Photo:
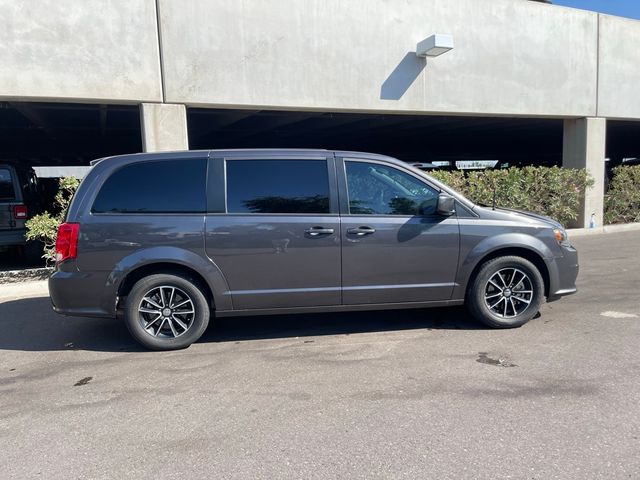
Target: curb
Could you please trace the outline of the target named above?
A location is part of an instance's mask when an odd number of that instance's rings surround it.
[[[0,284],[0,304],[15,301],[23,300],[28,298],[43,297],[49,297],[48,285],[46,281],[42,280],[40,281],[30,281]]]
[[[0,284],[7,284],[47,279],[53,271],[53,268],[49,267],[45,267],[41,268],[36,268],[20,270],[0,271]]]
[[[599,234],[618,233],[636,231],[640,231],[640,223],[630,223],[628,224],[622,224],[608,225],[601,227],[589,229],[588,228],[568,229],[567,228],[567,232],[570,238],[575,237],[589,235]]]

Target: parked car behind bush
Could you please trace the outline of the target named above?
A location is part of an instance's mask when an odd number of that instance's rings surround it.
[[[31,167],[19,162],[3,160],[0,163],[0,251],[14,250],[29,263],[38,263],[42,252],[41,243],[32,241],[27,241],[25,225],[29,218],[44,211],[39,180]]]

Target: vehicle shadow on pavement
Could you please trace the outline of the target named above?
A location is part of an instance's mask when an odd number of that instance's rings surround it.
[[[119,351],[144,351],[131,337],[123,323],[114,319],[98,319],[79,317],[67,317],[59,315],[52,311],[50,297],[37,297],[6,301],[0,304],[0,327],[3,332],[0,336],[0,350],[45,351],[70,350]]]
[[[463,307],[410,310],[393,310],[361,312],[302,314],[296,315],[277,315],[212,319],[212,323],[198,343],[211,343],[313,336],[355,334],[373,332],[427,329],[446,329],[473,330],[486,328],[469,317]],[[49,297],[39,297],[7,301],[0,304],[0,350],[44,351],[73,350],[124,352],[134,352],[145,351],[131,338],[122,320],[60,316],[52,312]]]
[[[199,342],[222,342],[299,337],[354,334],[389,331],[428,329],[465,330],[477,330],[485,328],[470,317],[464,308],[458,307],[445,308],[343,312],[290,315],[276,315],[245,317],[231,317],[216,319],[214,328],[209,328]]]

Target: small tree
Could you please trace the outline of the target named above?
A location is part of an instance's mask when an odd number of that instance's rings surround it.
[[[64,222],[69,205],[73,196],[79,185],[79,180],[74,177],[66,177],[59,180],[59,189],[54,200],[54,214],[46,211],[29,219],[26,223],[27,232],[25,237],[30,241],[41,241],[44,245],[44,252],[43,257],[49,266],[55,261],[55,245],[58,228],[60,224]]]

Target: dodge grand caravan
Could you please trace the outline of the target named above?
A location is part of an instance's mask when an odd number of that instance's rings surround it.
[[[57,238],[57,266],[49,281],[53,309],[60,314],[93,317],[123,317],[132,336],[147,348],[162,350],[183,348],[200,339],[212,315],[223,316],[429,307],[466,304],[473,317],[493,328],[519,327],[534,317],[542,303],[576,292],[577,255],[560,223],[540,215],[478,206],[423,172],[393,158],[374,154],[317,150],[213,150],[130,155],[98,159],[76,193]]]

